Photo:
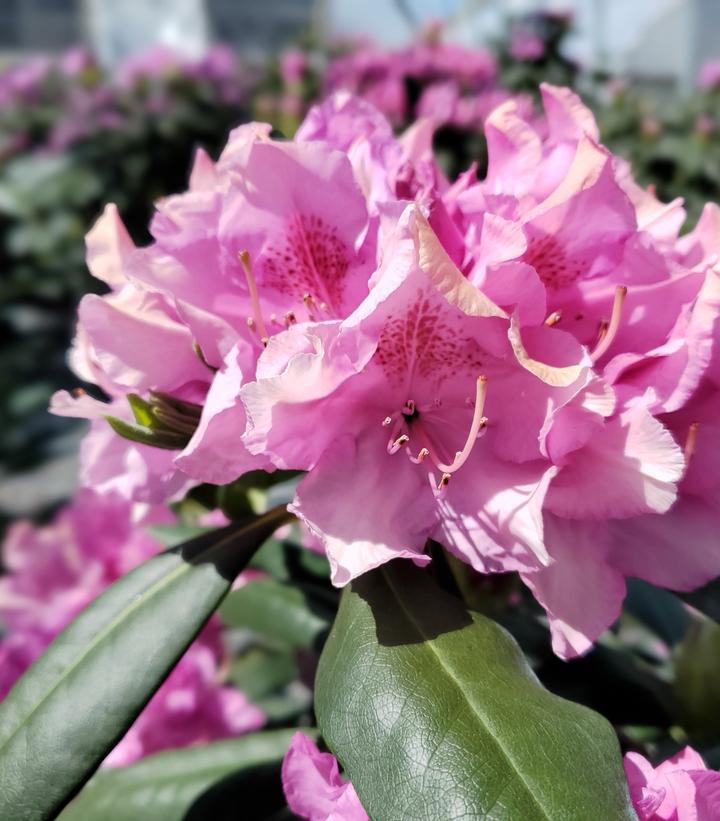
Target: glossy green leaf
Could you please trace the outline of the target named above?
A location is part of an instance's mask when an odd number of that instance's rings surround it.
[[[299,648],[319,647],[329,630],[333,615],[333,611],[321,588],[315,588],[309,585],[293,586],[267,578],[251,581],[229,594],[220,609],[220,616],[227,625],[235,627],[245,627],[288,646]]]
[[[243,778],[254,778],[259,768],[273,765],[278,769],[294,731],[284,729],[259,732],[235,739],[174,751],[159,753],[128,767],[104,770],[94,776],[78,796],[60,816],[60,821],[186,821],[191,810],[197,815],[201,807],[217,801],[218,790],[227,795],[227,777],[231,777],[237,786]],[[235,804],[235,818],[240,817],[239,803]]]
[[[626,787],[617,738],[606,720],[584,707],[554,696],[540,685],[511,636],[490,619],[465,609],[459,600],[442,591],[425,572],[406,562],[395,562],[361,577],[344,593],[337,618],[323,652],[316,681],[316,707],[321,733],[348,773],[369,815],[378,821],[424,818],[440,821],[461,818],[506,821],[584,821],[636,819]]]
[[[0,818],[16,821],[38,821],[53,818],[81,787],[122,736],[222,600],[254,551],[289,516],[284,509],[274,509],[264,516],[199,537],[151,559],[112,585],[63,631],[0,704]]]

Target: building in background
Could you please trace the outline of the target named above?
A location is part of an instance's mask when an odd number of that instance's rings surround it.
[[[82,0],[0,0],[0,52],[29,51],[55,51],[65,48],[82,40],[84,32],[82,22]]]
[[[0,0],[0,52],[7,55],[25,52],[56,52],[85,41],[95,48],[103,60],[110,63],[155,44],[162,44],[194,55],[211,42],[221,40],[247,54],[260,57],[272,54],[306,34],[311,27],[317,4],[314,0],[157,0]]]

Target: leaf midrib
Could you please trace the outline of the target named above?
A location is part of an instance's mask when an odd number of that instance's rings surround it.
[[[466,692],[450,667],[446,665],[441,654],[435,646],[432,639],[425,632],[405,605],[402,598],[393,584],[387,572],[383,569],[382,576],[406,618],[422,637],[425,645],[429,647],[441,668],[445,670],[462,698],[478,718],[489,738],[491,738],[511,767],[517,774],[533,802],[548,821],[554,820],[535,794],[517,766],[513,758],[500,741],[491,731],[487,723],[485,714],[476,708],[475,702],[469,699]]]
[[[193,562],[181,561],[180,565],[148,588],[118,613],[106,627],[101,630],[72,664],[66,668],[55,682],[35,703],[33,707],[0,746],[0,754],[9,747],[11,743],[42,707],[47,703],[54,693],[97,648],[102,641],[112,634],[119,624],[157,595],[171,582],[180,577],[194,567],[199,557],[221,547],[228,542],[236,539],[277,514],[278,510],[272,510],[260,518],[213,544],[193,558]],[[161,553],[157,558],[167,555]]]

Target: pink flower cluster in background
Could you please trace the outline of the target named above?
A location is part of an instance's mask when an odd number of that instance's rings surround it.
[[[217,44],[201,59],[188,59],[168,48],[158,47],[127,59],[111,71],[105,71],[86,48],[74,48],[54,59],[44,56],[10,64],[0,72],[0,102],[2,106],[0,121],[0,159],[32,148],[52,153],[59,152],[99,132],[139,129],[148,114],[174,113],[179,101],[179,84],[207,86],[202,93],[223,105],[236,106],[247,100],[248,88],[241,75],[238,57],[227,47]]]
[[[494,110],[485,123],[489,154],[488,175],[480,182],[473,167],[450,183],[432,159],[432,124],[421,120],[398,139],[375,107],[342,91],[311,111],[292,142],[272,140],[269,126],[254,123],[235,130],[217,164],[200,152],[186,193],[161,201],[151,227],[153,244],[135,249],[111,207],[88,236],[88,266],[113,292],[83,299],[73,360],[77,371],[114,398],[111,408],[87,397],[56,396],[58,412],[97,417],[84,450],[84,482],[120,488],[129,497],[159,500],[191,481],[226,483],[252,468],[307,470],[291,508],[326,548],[336,586],[399,556],[426,565],[425,540],[433,538],[480,573],[517,571],[548,613],[555,651],[565,658],[585,652],[619,614],[628,575],[676,590],[691,590],[720,573],[717,541],[720,438],[717,345],[720,298],[717,206],[708,206],[694,231],[679,237],[685,214],[680,200],[665,205],[635,183],[627,165],[601,145],[593,115],[569,89],[544,86],[545,119],[539,124],[511,99]],[[114,438],[101,416],[122,413],[124,394],[167,393],[198,408],[195,416],[178,420],[178,448],[156,451]]]
[[[326,92],[347,90],[371,102],[396,127],[420,117],[432,117],[437,124],[451,124],[468,128],[481,128],[485,117],[499,104],[512,95],[498,86],[496,59],[490,51],[442,42],[438,36],[429,36],[409,46],[395,50],[382,49],[371,44],[356,44],[350,52],[331,61],[325,76]],[[518,96],[527,114],[533,111],[530,97]]]
[[[2,560],[7,573],[0,581],[0,699],[74,616],[117,579],[159,551],[161,545],[144,530],[147,525],[171,521],[173,516],[164,508],[133,505],[113,493],[101,495],[86,488],[47,525],[39,527],[23,520],[11,526],[2,549]],[[221,668],[225,658],[219,620],[213,619],[203,630],[119,744],[106,759],[106,765],[124,765],[157,751],[238,735],[262,727],[265,715],[237,690],[222,684]]]

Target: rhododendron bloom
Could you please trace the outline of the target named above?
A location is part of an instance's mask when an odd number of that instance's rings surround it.
[[[177,435],[166,438],[164,455],[151,457],[142,443],[116,445],[102,469],[90,455],[108,452],[107,432],[96,423],[91,434],[93,445],[84,448],[83,473],[86,482],[121,489],[131,498],[159,501],[187,487],[188,478],[224,483],[249,469],[269,467],[268,459],[245,452],[238,437],[245,424],[242,406],[228,400],[236,395],[238,383],[253,377],[258,356],[271,336],[298,322],[345,317],[367,293],[375,258],[378,226],[377,208],[395,198],[395,189],[412,185],[414,161],[431,180],[435,176],[421,156],[429,146],[413,137],[406,147],[395,139],[383,118],[368,105],[339,98],[330,100],[325,109],[311,112],[295,143],[269,139],[270,126],[251,124],[235,130],[217,164],[199,152],[187,192],[161,201],[150,228],[155,240],[148,248],[135,249],[114,207],[110,205],[86,239],[90,272],[113,288],[106,296],[87,295],[80,305],[78,331],[70,361],[81,378],[99,385],[113,399],[158,392],[213,410],[200,419],[170,420]],[[110,408],[82,396],[79,400],[60,392],[53,401],[54,412],[97,419],[109,414],[131,422],[122,401]],[[325,127],[337,112],[334,128]],[[148,475],[145,489],[137,478]],[[354,143],[349,155],[345,153],[349,139]]]
[[[713,821],[720,816],[720,773],[708,770],[701,756],[689,746],[654,768],[644,757],[636,753],[625,754],[624,765],[634,806],[640,821]]]
[[[114,581],[160,550],[160,545],[143,529],[150,524],[172,520],[170,513],[164,509],[133,505],[114,493],[99,495],[86,488],[46,526],[37,527],[28,522],[17,522],[9,529],[1,555],[8,572],[0,581],[0,621],[6,631],[0,641],[0,699],[72,618]],[[225,659],[218,620],[209,622],[106,761],[108,765],[127,764],[159,750],[233,736],[261,727],[265,716],[238,691],[221,683],[220,668]]]
[[[298,817],[312,821],[368,821],[369,817],[363,808],[352,784],[340,777],[337,760],[331,753],[321,753],[315,742],[301,732],[296,732],[282,764],[282,780],[284,793],[289,807]]]

